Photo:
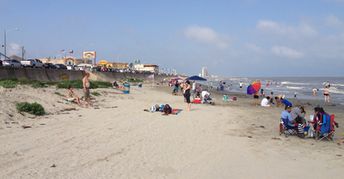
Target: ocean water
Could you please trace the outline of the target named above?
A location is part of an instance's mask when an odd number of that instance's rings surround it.
[[[331,100],[335,103],[344,105],[344,77],[280,77],[258,78],[242,78],[238,77],[236,78],[224,78],[223,81],[226,82],[225,87],[225,91],[239,92],[246,93],[246,87],[254,81],[259,79],[262,83],[262,87],[264,90],[265,94],[270,95],[271,91],[276,95],[284,95],[288,98],[294,98],[295,92],[298,99],[316,99],[323,100],[323,96],[324,82],[329,82],[331,85],[330,90]],[[207,83],[214,87],[218,86],[220,80],[211,80]],[[313,87],[319,89],[317,96],[312,96],[312,91]],[[242,89],[240,89],[239,84],[242,81],[244,85]]]

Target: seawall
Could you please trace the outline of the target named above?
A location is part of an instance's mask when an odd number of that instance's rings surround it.
[[[0,80],[5,79],[18,79],[27,80],[48,81],[52,81],[75,80],[79,80],[83,78],[84,71],[67,70],[61,69],[50,69],[28,68],[16,68],[0,67]],[[107,81],[111,82],[115,80],[119,80],[131,78],[146,80],[153,81],[152,74],[146,73],[131,73],[109,72],[91,72],[91,80]],[[169,77],[168,75],[158,75],[154,74],[154,80],[157,82]]]

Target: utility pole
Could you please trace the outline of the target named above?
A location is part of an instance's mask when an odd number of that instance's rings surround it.
[[[21,55],[22,60],[24,60],[25,52],[24,46],[22,46],[21,49],[22,52]]]
[[[4,51],[5,59],[7,56],[7,45],[6,34],[6,30],[4,30]]]

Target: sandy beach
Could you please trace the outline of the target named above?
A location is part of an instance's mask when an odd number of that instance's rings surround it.
[[[0,162],[0,178],[135,178],[183,178],[187,179],[214,178],[304,178],[344,178],[343,170],[344,166],[344,144],[339,140],[343,138],[344,114],[340,106],[330,106],[324,108],[330,113],[335,113],[340,126],[337,130],[335,141],[316,141],[312,139],[303,139],[293,136],[287,137],[279,135],[278,128],[281,108],[264,108],[250,105],[251,99],[241,98],[236,102],[222,103],[219,95],[215,98],[216,106],[202,104],[192,105],[192,110],[188,112],[182,96],[171,96],[169,87],[152,87],[147,85],[142,88],[132,87],[129,95],[114,93],[114,89],[95,89],[102,95],[95,97],[95,103],[93,108],[81,108],[74,104],[65,104],[62,99],[56,92],[63,94],[64,90],[52,87],[39,89],[23,86],[19,86],[13,89],[0,88]],[[48,114],[40,117],[18,113],[15,108],[15,103],[20,101],[39,102],[44,106]],[[177,115],[171,115],[165,116],[160,113],[152,113],[143,111],[155,104],[167,104],[175,108],[184,110]],[[305,107],[308,115],[313,112],[311,104]],[[82,94],[81,90],[77,90],[78,95]],[[23,125],[32,127],[24,129]]]

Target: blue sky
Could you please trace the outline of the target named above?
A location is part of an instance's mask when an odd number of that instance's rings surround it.
[[[210,73],[225,76],[344,76],[344,0],[232,0],[186,1],[178,0],[112,1],[62,0],[58,1],[48,0],[0,0],[0,31],[8,29],[8,53],[19,54],[19,46],[25,46],[28,57],[48,57],[61,56],[60,49],[74,50],[74,55],[80,57],[83,50],[97,50],[98,59],[106,59],[110,61],[124,61],[129,62],[138,59],[146,63],[156,63],[163,67],[175,68],[180,72],[188,74],[198,74],[202,66],[207,66]],[[19,31],[12,31],[13,28],[19,28]],[[3,44],[3,36],[0,40]]]

